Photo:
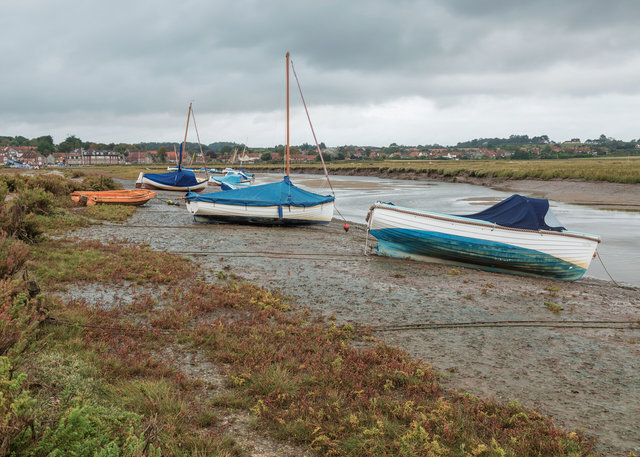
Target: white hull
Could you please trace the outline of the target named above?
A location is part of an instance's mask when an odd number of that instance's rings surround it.
[[[488,222],[376,203],[371,209],[368,218],[370,233],[379,240],[378,251],[384,255],[430,261],[437,260],[495,270],[572,280],[580,278],[589,266],[599,242],[599,237],[573,232],[537,231],[504,227]]]
[[[187,201],[186,205],[187,209],[198,221],[220,221],[291,225],[314,224],[328,224],[333,217],[334,201],[310,207],[282,206],[280,215],[278,206],[268,206],[264,207],[231,205],[197,201]]]
[[[136,188],[144,188],[161,190],[186,192],[188,191],[199,192],[207,187],[208,181],[206,178],[201,178],[195,177],[198,182],[198,185],[184,187],[178,186],[173,186],[167,185],[151,180],[144,176],[144,172],[141,172],[136,183]]]

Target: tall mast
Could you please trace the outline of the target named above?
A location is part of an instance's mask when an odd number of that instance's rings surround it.
[[[181,149],[178,167],[178,170],[181,171],[182,159],[184,153],[186,153],[186,148],[187,134],[189,125],[189,121],[191,116],[192,103],[190,103],[188,111],[188,115],[185,133],[183,144],[182,148]]]
[[[289,62],[290,54],[288,51],[286,54],[286,176],[289,176],[290,172],[289,168],[290,152],[290,142],[289,119]]]

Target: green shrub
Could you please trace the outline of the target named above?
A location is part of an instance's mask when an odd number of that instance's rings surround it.
[[[0,177],[0,181],[1,181],[7,186],[9,193],[17,192],[20,190],[25,188],[25,177],[20,175],[16,175],[10,174],[12,175],[5,175]]]
[[[40,188],[50,193],[55,196],[68,196],[74,191],[79,190],[83,187],[81,184],[58,175],[50,174],[41,176],[36,179],[34,177],[30,183],[30,187],[35,187]]]
[[[0,204],[1,206],[4,202],[9,192],[8,186],[7,185],[5,181],[0,181]]]
[[[85,190],[99,191],[112,190],[119,189],[120,187],[112,178],[99,175],[93,175],[87,177],[83,179],[82,185]]]
[[[21,280],[10,280],[1,279],[0,284],[0,356],[8,355],[12,350],[19,353],[22,347],[26,346],[32,333],[46,316],[45,311],[47,307],[44,295],[37,295],[31,298],[27,283]],[[34,290],[33,294],[38,292]]]
[[[31,243],[41,239],[42,231],[37,221],[37,217],[33,214],[27,214],[24,205],[19,201],[13,201],[0,210],[0,229],[4,231],[9,235],[23,241]]]
[[[45,429],[36,446],[28,455],[46,455],[50,457],[77,456],[92,457],[96,455],[109,456],[113,455],[117,456],[126,455],[120,452],[123,447],[131,448],[132,440],[138,444],[144,442],[134,434],[133,430],[140,426],[141,416],[134,413],[125,412],[118,409],[84,404],[78,399],[75,405],[63,413],[55,427]]]
[[[12,275],[22,267],[29,253],[28,248],[20,241],[7,236],[6,232],[0,232],[0,279],[4,279],[7,277]]]
[[[53,195],[49,192],[43,189],[37,188],[31,188],[19,192],[18,199],[25,207],[25,212],[35,214],[48,215],[52,213],[54,209],[54,204]]]
[[[63,173],[64,173],[64,175],[69,177],[72,178],[79,178],[85,176],[85,174],[83,171],[76,169],[65,169]]]
[[[35,402],[30,396],[28,391],[25,387],[26,374],[22,373],[15,374],[12,365],[7,357],[0,357],[0,455],[9,455],[10,447],[13,440],[18,435],[27,431],[29,426],[33,424],[33,406]]]

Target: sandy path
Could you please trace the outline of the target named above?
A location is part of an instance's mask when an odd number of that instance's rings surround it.
[[[335,315],[339,321],[371,326],[386,324],[514,320],[615,320],[640,321],[640,290],[616,287],[604,281],[586,280],[570,283],[496,274],[446,266],[363,255],[365,230],[356,226],[346,235],[338,223],[316,228],[288,228],[195,224],[183,206],[168,206],[163,200],[176,198],[176,194],[162,193],[140,210],[123,226],[95,226],[76,232],[84,238],[120,238],[135,243],[148,243],[154,249],[190,254],[203,270],[215,272],[224,268],[251,281],[293,297],[299,304],[326,315]],[[529,328],[508,327],[377,332],[377,336],[430,363],[442,372],[448,387],[502,400],[518,399],[521,403],[553,417],[557,423],[572,429],[581,429],[598,438],[600,451],[606,455],[626,455],[629,451],[640,452],[640,330]],[[556,314],[546,308],[546,300],[562,306],[563,310]]]

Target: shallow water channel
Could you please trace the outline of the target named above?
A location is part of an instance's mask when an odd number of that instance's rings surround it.
[[[428,181],[413,181],[372,177],[348,176],[331,176],[331,181],[337,197],[336,204],[338,210],[348,221],[364,224],[369,207],[377,201],[390,202],[403,206],[450,214],[468,214],[478,212],[512,194],[477,185]],[[602,241],[598,249],[602,262],[595,258],[585,276],[600,279],[609,279],[604,266],[616,282],[640,286],[640,212],[605,210],[551,201],[552,211],[568,230],[599,235]],[[331,193],[323,175],[299,175],[292,178],[293,183],[319,193]],[[280,175],[262,174],[256,180],[257,184],[280,180]]]

